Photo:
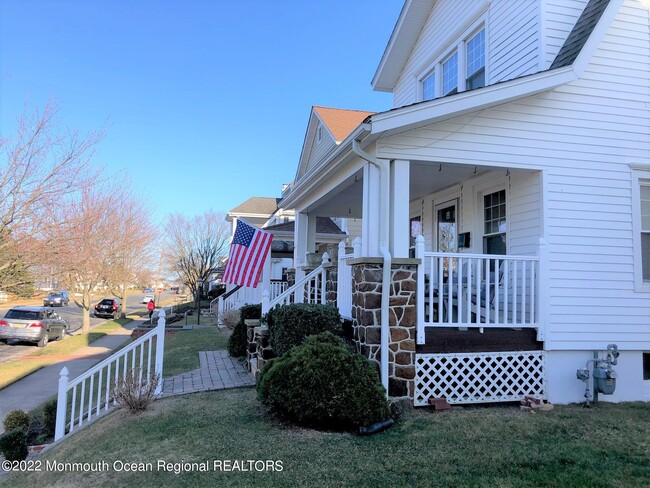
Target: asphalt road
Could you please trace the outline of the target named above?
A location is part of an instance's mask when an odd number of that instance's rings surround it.
[[[17,359],[25,355],[28,355],[35,351],[36,345],[22,342],[11,342],[7,344],[0,342],[0,364]],[[56,312],[68,322],[70,326],[70,334],[80,333],[82,322],[82,312],[71,299],[69,306],[59,307],[55,307]],[[131,313],[143,309],[147,306],[141,303],[144,294],[138,293],[127,297],[127,313]],[[90,322],[91,328],[106,322],[108,319],[98,318],[94,317],[91,310]],[[9,307],[0,305],[0,317],[4,317]],[[98,297],[92,304],[96,303],[104,297]],[[162,294],[164,299],[166,294]]]

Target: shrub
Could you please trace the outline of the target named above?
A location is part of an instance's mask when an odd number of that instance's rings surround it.
[[[28,445],[33,445],[42,443],[41,441],[45,439],[47,436],[43,419],[41,416],[34,416],[31,420],[29,428],[27,432],[27,441]]]
[[[342,329],[338,309],[330,305],[312,304],[291,304],[274,309],[266,318],[269,329],[269,342],[274,352],[278,357],[284,354],[293,347],[302,344],[306,337],[328,331],[340,336]]]
[[[237,309],[231,309],[224,312],[220,314],[221,321],[225,326],[234,331],[235,326],[236,326],[240,319],[240,311]]]
[[[388,418],[390,413],[384,390],[375,369],[367,359],[351,350],[339,337],[328,332],[307,338],[304,345],[295,347],[284,355],[267,363],[261,371],[257,389],[260,400],[273,411],[298,424],[322,428],[347,430],[369,425]]]
[[[160,376],[152,371],[148,380],[146,377],[140,378],[140,368],[136,367],[120,381],[115,389],[115,399],[119,407],[128,409],[132,413],[136,413],[142,411],[147,410],[153,401],[156,389],[160,380]]]
[[[234,328],[232,333],[229,338],[228,347],[228,351],[231,356],[236,357],[245,356],[247,347],[247,327],[245,324],[245,320],[250,319],[261,319],[261,304],[252,305],[248,304],[240,307],[240,318]]]
[[[53,437],[55,433],[56,426],[56,422],[57,400],[53,399],[45,404],[43,410],[43,421],[45,432],[48,436]]]
[[[4,420],[4,430],[7,432],[19,429],[27,432],[29,428],[30,424],[30,417],[25,411],[21,410],[13,410],[7,414]]]
[[[25,430],[19,429],[15,429],[10,431],[9,431],[0,437],[0,451],[8,461],[20,461],[25,459],[28,455],[27,435]]]

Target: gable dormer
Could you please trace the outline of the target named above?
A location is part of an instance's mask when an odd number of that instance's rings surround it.
[[[374,90],[393,92],[395,108],[493,84],[539,72],[549,68],[589,0],[406,0],[406,1],[372,83]],[[591,1],[607,5],[608,0]]]
[[[313,106],[310,116],[296,177],[296,182],[311,168],[317,166],[331,151],[348,137],[372,112]]]

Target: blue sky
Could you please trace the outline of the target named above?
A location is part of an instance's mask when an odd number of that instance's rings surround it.
[[[280,196],[281,185],[294,179],[311,105],[379,111],[391,108],[391,94],[373,92],[369,86],[404,0],[166,0],[129,2],[120,0],[3,0],[0,4],[0,134],[10,136],[15,120],[25,106],[42,108],[49,98],[59,105],[61,126],[86,132],[105,129],[105,137],[97,149],[95,161],[105,167],[119,185],[127,171],[137,192],[150,201],[155,215],[160,218],[172,211],[194,216],[208,210],[227,211],[251,196]]]

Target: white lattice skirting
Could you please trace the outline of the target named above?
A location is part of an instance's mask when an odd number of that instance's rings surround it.
[[[518,401],[526,395],[546,398],[545,384],[546,360],[544,351],[520,351],[510,352],[447,354],[416,354],[415,396],[414,406],[427,406],[429,398],[446,398],[449,403],[456,404]]]

